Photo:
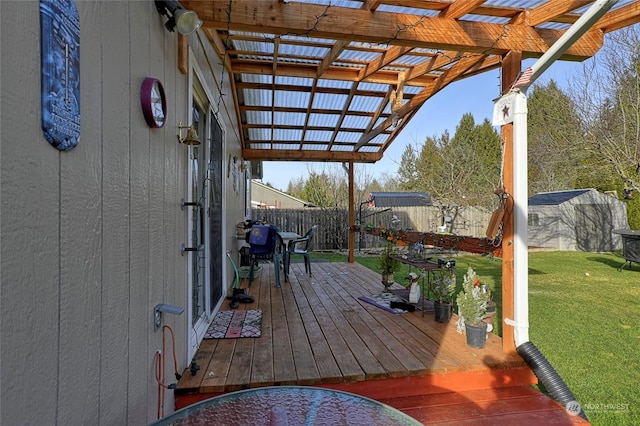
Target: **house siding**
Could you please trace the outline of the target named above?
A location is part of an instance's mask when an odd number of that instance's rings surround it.
[[[81,135],[79,144],[71,151],[61,152],[51,147],[43,137],[40,120],[40,28],[39,1],[1,1],[0,6],[2,69],[0,184],[1,217],[0,363],[0,424],[97,425],[147,424],[157,418],[158,387],[154,374],[156,351],[162,351],[162,331],[154,331],[153,308],[158,302],[188,307],[187,256],[181,256],[180,245],[186,242],[187,213],[180,208],[180,198],[186,198],[187,148],[176,142],[177,122],[189,122],[191,76],[178,71],[178,35],[167,32],[153,2],[101,1],[75,1],[80,17]],[[231,93],[228,80],[204,35],[189,35],[190,47],[225,134],[225,154],[241,156],[233,110],[218,93]],[[148,129],[140,108],[140,85],[147,75],[161,79],[168,100],[166,125],[160,129]],[[237,193],[233,188],[224,191],[224,244],[235,250],[235,222],[245,214],[244,183],[241,179]],[[188,314],[164,316],[163,321],[175,330],[179,370],[189,365]],[[166,340],[166,382],[174,381],[170,338]],[[165,414],[173,410],[173,393],[167,390],[164,403]],[[232,283],[232,271],[224,259],[223,282]],[[232,184],[224,173],[223,186]]]

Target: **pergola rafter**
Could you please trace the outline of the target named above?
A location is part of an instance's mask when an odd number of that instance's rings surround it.
[[[203,21],[203,30],[230,75],[244,158],[250,160],[286,160],[364,162],[376,162],[423,104],[449,84],[500,67],[503,56],[510,52],[518,52],[523,59],[539,57],[552,46],[594,1],[584,0],[532,0],[528,8],[510,7],[510,2],[479,0],[233,0],[185,0],[183,6],[196,12]],[[592,57],[603,44],[604,34],[640,21],[640,0],[622,0],[566,51],[560,59],[579,61]],[[393,106],[391,102],[400,84],[401,99]]]

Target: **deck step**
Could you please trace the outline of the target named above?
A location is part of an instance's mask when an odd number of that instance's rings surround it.
[[[381,399],[380,401],[401,411],[425,424],[442,426],[449,425],[471,424],[475,425],[520,424],[589,425],[587,421],[576,415],[570,413],[558,403],[529,386],[512,386],[491,389],[444,393],[407,397]]]

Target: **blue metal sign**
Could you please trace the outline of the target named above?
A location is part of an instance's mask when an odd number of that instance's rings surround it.
[[[40,0],[41,39],[41,93],[42,127],[45,137],[50,144],[61,151],[72,150],[77,144],[80,137],[80,22],[77,8],[73,0]]]

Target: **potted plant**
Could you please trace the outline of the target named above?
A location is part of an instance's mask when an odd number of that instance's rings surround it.
[[[434,297],[434,304],[435,322],[446,323],[450,321],[452,313],[453,298],[456,287],[456,278],[454,270],[451,268],[445,268],[436,273],[431,282],[431,292]]]
[[[387,242],[378,260],[378,265],[382,274],[382,282],[385,287],[385,293],[389,288],[394,282],[394,273],[398,271],[401,266],[401,262],[394,257],[397,253],[395,246],[392,242]]]
[[[487,308],[489,301],[489,293],[484,285],[482,285],[479,278],[471,267],[469,267],[463,279],[463,290],[457,296],[456,300],[460,316],[458,326],[459,332],[464,328],[468,345],[475,348],[483,348],[486,343],[487,324],[484,320],[487,312]]]

